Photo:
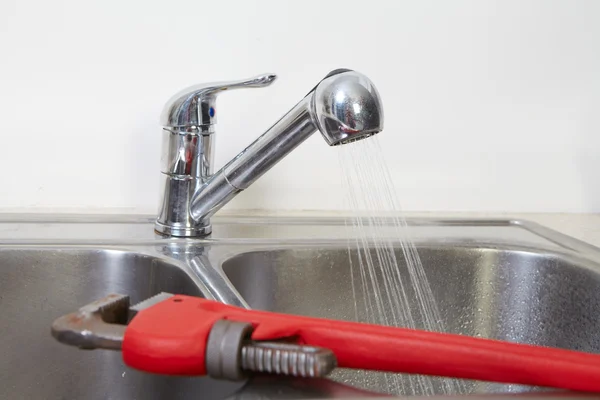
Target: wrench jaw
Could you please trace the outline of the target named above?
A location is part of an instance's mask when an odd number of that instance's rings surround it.
[[[87,305],[75,312],[56,319],[52,325],[51,332],[53,337],[62,343],[89,350],[98,348],[114,350],[121,350],[122,343],[128,318],[130,300],[129,296],[118,294],[111,294],[103,298]]]

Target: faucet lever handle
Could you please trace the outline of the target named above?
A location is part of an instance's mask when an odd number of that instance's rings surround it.
[[[269,85],[276,79],[276,75],[271,73],[265,73],[267,74],[258,75],[254,77],[242,80],[240,80],[200,85],[198,86],[203,86],[210,92],[216,92],[229,89],[236,88],[242,88],[246,87],[251,88],[256,88],[265,87]]]
[[[271,73],[266,73],[248,79],[200,84],[189,87],[177,93],[165,104],[161,117],[161,125],[166,128],[181,128],[188,129],[203,125],[211,125],[216,123],[216,114],[215,107],[216,95],[223,91],[232,89],[245,88],[259,88],[268,86],[276,79],[276,75]]]

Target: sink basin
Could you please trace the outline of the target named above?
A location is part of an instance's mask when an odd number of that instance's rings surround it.
[[[600,353],[600,269],[597,264],[572,256],[558,253],[542,252],[514,246],[503,247],[469,246],[454,244],[419,244],[418,251],[441,315],[446,332]],[[358,272],[357,252],[344,247],[296,248],[268,250],[243,253],[226,260],[222,266],[229,279],[252,308],[294,314],[349,320],[368,320],[363,300],[364,294]],[[383,374],[339,370],[332,378],[369,390],[395,392]],[[533,389],[514,385],[503,385],[468,381],[453,385],[455,392],[519,392]],[[358,315],[356,314],[349,256],[353,258]],[[420,315],[415,295],[409,292],[410,306],[413,315]],[[432,380],[435,393],[443,393],[441,379]],[[405,264],[400,264],[404,282],[411,282]],[[382,274],[378,273],[375,279],[379,287],[384,287]],[[405,262],[401,250],[396,249],[396,257],[399,263]],[[405,376],[404,388],[411,387]],[[414,394],[427,394],[415,389]],[[421,322],[417,321],[417,327],[424,328]],[[373,296],[372,289],[366,296]]]
[[[134,303],[163,291],[201,296],[202,294],[188,273],[174,262],[159,257],[113,249],[91,249],[42,247],[36,248],[0,248],[0,358],[0,397],[18,399],[189,399],[202,392],[209,398],[221,398],[238,389],[240,385],[206,379],[163,377],[140,373],[125,367],[119,352],[105,351],[84,351],[58,343],[50,336],[50,326],[56,317],[76,310],[81,306],[112,292],[129,294]]]

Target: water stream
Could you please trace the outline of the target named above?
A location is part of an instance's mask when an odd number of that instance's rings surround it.
[[[415,245],[411,239],[406,221],[402,215],[400,206],[378,137],[374,137],[339,147],[339,159],[349,208],[354,213],[347,221],[348,228],[352,230],[352,237],[356,239],[348,243],[349,262],[352,278],[352,287],[355,315],[357,321],[384,325],[423,329],[431,331],[445,331],[445,326]],[[421,375],[378,374],[374,385],[373,376],[365,377],[364,388],[376,386],[386,393],[408,395],[460,394],[466,392],[463,383],[456,380],[426,377]]]

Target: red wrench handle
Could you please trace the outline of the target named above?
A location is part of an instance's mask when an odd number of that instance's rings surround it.
[[[451,377],[508,383],[545,386],[573,390],[600,392],[600,355],[546,347],[535,346],[450,334],[289,315],[243,309],[204,299],[177,295],[137,314],[127,328],[123,343],[123,358],[128,366],[149,372],[174,375],[205,375],[205,347],[210,330],[214,322],[223,319],[253,323],[254,329],[252,336],[253,340],[269,340],[292,337],[297,342],[330,349],[336,354],[339,367]]]

